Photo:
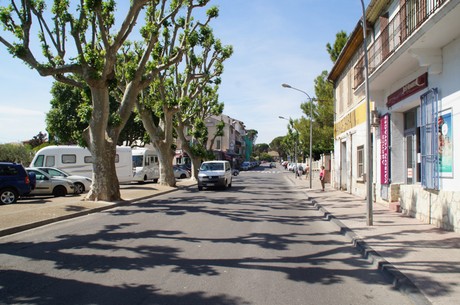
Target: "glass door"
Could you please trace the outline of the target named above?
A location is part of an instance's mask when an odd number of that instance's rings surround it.
[[[414,134],[410,134],[405,136],[405,146],[406,150],[405,154],[406,158],[406,167],[405,165],[406,171],[406,184],[412,184],[417,180],[413,179],[416,177],[416,155],[415,136]]]

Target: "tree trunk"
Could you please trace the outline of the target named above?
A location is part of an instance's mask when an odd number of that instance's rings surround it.
[[[179,119],[178,126],[177,125],[176,132],[181,142],[182,148],[187,154],[191,160],[192,165],[191,174],[191,178],[195,180],[197,180],[198,176],[198,170],[201,164],[202,158],[197,156],[193,153],[190,145],[188,140],[186,138],[184,132],[185,128],[184,124],[180,121],[180,117]]]
[[[176,180],[174,174],[173,167],[173,163],[174,153],[171,148],[167,143],[163,142],[152,143],[159,152],[160,174],[160,178],[158,182],[161,185],[172,186],[172,187],[176,186]]]
[[[172,186],[172,187],[176,186],[176,180],[174,176],[173,165],[174,152],[172,148],[173,142],[172,129],[172,119],[175,112],[164,107],[164,116],[162,121],[161,119],[157,127],[154,122],[152,112],[144,107],[142,103],[138,101],[136,104],[144,126],[149,135],[151,141],[153,145],[157,150],[159,155],[160,171],[160,178],[158,183],[162,185]],[[163,122],[163,128],[159,125]]]
[[[93,108],[89,128],[85,134],[87,144],[92,156],[93,166],[93,182],[92,187],[86,198],[87,200],[98,201],[107,201],[111,202],[121,200],[119,185],[115,164],[116,148],[116,139],[110,139],[107,134],[107,130],[109,115],[109,95],[107,86],[102,85],[100,86],[91,86]]]

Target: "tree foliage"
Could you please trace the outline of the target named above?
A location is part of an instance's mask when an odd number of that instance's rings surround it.
[[[32,149],[30,145],[14,144],[0,144],[0,161],[5,162],[14,162],[23,164],[27,168],[32,160],[34,155],[34,151]]]
[[[283,146],[283,142],[284,136],[280,136],[275,138],[269,144],[270,149],[277,152],[281,159],[285,160],[287,157],[284,145]]]
[[[84,131],[88,128],[91,115],[90,91],[58,82],[54,82],[51,91],[52,97],[50,110],[46,115],[46,119],[47,129],[50,134],[50,142],[54,144],[63,145],[75,145],[86,146],[83,136]],[[145,141],[145,130],[140,120],[133,111],[122,130],[118,139],[118,145],[125,144],[130,147],[135,141]],[[119,104],[113,96],[110,96],[110,112],[115,113]]]
[[[30,140],[29,139],[28,144],[32,149],[38,147],[43,144],[47,142],[47,134],[40,131],[39,133]]]
[[[327,43],[326,48],[327,52],[329,53],[331,61],[334,63],[336,62],[340,54],[348,39],[348,36],[346,32],[342,30],[336,34],[336,39],[333,45],[329,43]]]

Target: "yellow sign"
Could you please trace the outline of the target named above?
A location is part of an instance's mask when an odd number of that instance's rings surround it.
[[[363,101],[357,108],[350,112],[346,115],[339,121],[334,124],[334,137],[343,133],[355,127],[356,126],[366,122],[366,105]],[[370,105],[372,112],[374,104],[372,101]]]

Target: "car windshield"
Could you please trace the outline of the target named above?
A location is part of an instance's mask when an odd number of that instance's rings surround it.
[[[219,162],[213,162],[209,163],[205,163],[201,166],[200,170],[208,171],[212,171],[223,170],[224,168],[224,164]]]

